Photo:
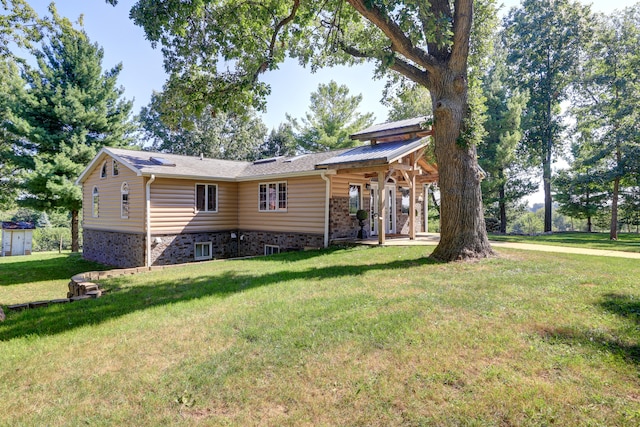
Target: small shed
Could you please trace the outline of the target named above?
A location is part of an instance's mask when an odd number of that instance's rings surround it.
[[[2,221],[2,244],[0,254],[3,256],[30,255],[32,250],[32,244],[33,230],[35,229],[35,225],[30,222],[22,222]]]

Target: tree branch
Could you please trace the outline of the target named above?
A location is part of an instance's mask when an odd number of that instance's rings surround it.
[[[293,0],[293,7],[291,13],[281,21],[277,23],[274,29],[269,46],[268,51],[268,55],[266,60],[261,63],[253,77],[253,82],[256,82],[260,74],[264,73],[269,67],[272,63],[276,44],[278,35],[281,29],[295,18],[295,17],[300,5],[300,0]]]
[[[426,87],[429,84],[428,73],[400,58],[394,55],[393,63],[390,66],[391,69],[403,75],[416,83]],[[374,59],[383,60],[377,56],[361,51],[354,47],[345,45],[343,42],[339,42],[341,49],[346,53],[357,58]]]
[[[430,2],[433,15],[432,19],[438,19],[443,16],[450,22],[453,21],[449,0],[431,0]],[[436,39],[426,44],[430,53],[438,58],[443,59],[447,58],[449,54],[448,47],[442,44],[437,35]],[[423,24],[423,30],[427,35],[427,29]]]
[[[347,0],[355,10],[377,27],[388,37],[391,42],[391,50],[399,53],[408,59],[425,68],[426,72],[434,72],[438,66],[438,60],[421,49],[413,45],[412,41],[408,38],[397,24],[382,10],[374,5],[365,5],[365,0]]]
[[[473,0],[455,0],[455,4],[453,30],[453,43],[451,55],[449,63],[452,70],[460,73],[466,71],[467,62],[469,51],[469,45],[473,14]]]

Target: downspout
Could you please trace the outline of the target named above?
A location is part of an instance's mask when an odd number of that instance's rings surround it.
[[[321,178],[326,182],[325,189],[325,199],[324,232],[324,246],[326,249],[329,245],[329,224],[330,202],[330,179],[326,176],[326,172],[321,172]]]
[[[151,184],[155,181],[155,175],[152,174],[150,178],[146,184],[146,213],[145,217],[146,239],[146,267],[151,267],[151,236],[150,213],[150,202],[151,198],[150,189]]]

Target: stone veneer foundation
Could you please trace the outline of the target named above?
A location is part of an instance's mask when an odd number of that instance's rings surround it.
[[[86,259],[123,268],[139,267],[145,265],[145,235],[128,233],[104,231],[100,230],[83,229],[83,257]]]
[[[324,245],[324,234],[318,234],[296,233],[282,232],[284,233],[261,231],[238,231],[239,247],[238,256],[253,256],[265,254],[265,245],[271,245],[278,246],[281,252],[294,251],[312,248],[322,248]]]
[[[195,244],[212,242],[212,258],[231,258],[237,256],[237,239],[232,239],[232,233],[238,233],[234,230],[217,232],[185,233],[175,235],[151,235],[151,265],[167,265],[192,262],[196,261],[195,258]]]
[[[309,248],[322,248],[324,244],[324,235],[300,233],[283,233],[259,231],[246,231],[228,230],[228,231],[204,233],[186,233],[175,235],[151,235],[151,266],[157,266],[179,264],[195,261],[195,244],[212,242],[212,259],[265,255],[265,245],[279,246],[281,252],[301,250]],[[85,229],[83,253],[84,258],[105,264],[125,268],[140,267],[145,265],[146,236],[142,234],[133,234]]]

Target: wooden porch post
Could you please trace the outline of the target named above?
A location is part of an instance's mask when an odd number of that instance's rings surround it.
[[[409,231],[409,236],[410,240],[415,240],[416,235],[415,228],[415,201],[416,193],[415,189],[416,185],[416,176],[413,170],[410,174],[410,190],[409,223],[410,230]]]
[[[385,216],[386,194],[386,183],[385,174],[383,171],[379,171],[378,174],[378,240],[380,245],[383,245],[385,242],[385,222],[386,214]]]

